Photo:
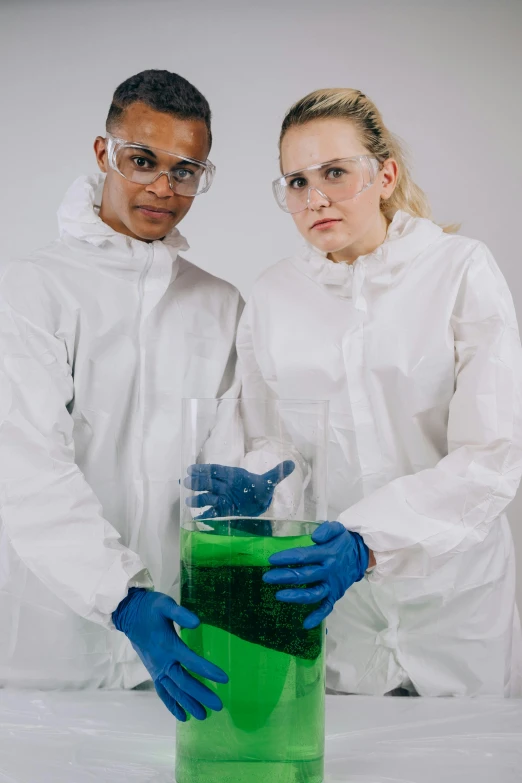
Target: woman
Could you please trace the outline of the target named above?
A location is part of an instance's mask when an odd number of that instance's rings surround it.
[[[520,625],[515,605],[515,568],[513,542],[504,509],[516,493],[522,470],[522,368],[520,341],[510,292],[490,252],[481,242],[454,235],[432,223],[426,197],[412,181],[400,147],[372,102],[357,89],[315,91],[294,105],[284,119],[280,140],[281,177],[273,184],[279,206],[290,213],[305,243],[296,255],[271,267],[257,282],[240,324],[238,346],[245,395],[330,400],[329,476],[330,520],[338,520],[369,548],[370,567],[361,581],[366,563],[357,544],[351,553],[330,548],[324,572],[335,570],[341,586],[323,588],[297,552],[294,557],[271,559],[273,565],[305,565],[305,571],[275,570],[267,581],[288,584],[317,581],[316,599],[327,594],[338,600],[329,619],[327,683],[333,691],[374,694],[399,693],[428,696],[521,695]],[[308,600],[301,590],[278,593],[281,600]]]

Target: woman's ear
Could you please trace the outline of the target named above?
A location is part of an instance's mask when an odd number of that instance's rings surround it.
[[[399,171],[397,162],[392,157],[383,162],[381,169],[379,171],[378,176],[381,182],[381,191],[380,198],[383,200],[388,200],[393,193],[397,184],[398,180]]]

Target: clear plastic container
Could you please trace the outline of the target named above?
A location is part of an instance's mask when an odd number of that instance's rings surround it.
[[[191,648],[226,671],[230,679],[226,686],[205,681],[220,697],[225,707],[201,722],[192,718],[177,726],[176,755],[176,781],[184,783],[322,783],[324,763],[324,626],[308,631],[303,628],[303,620],[313,607],[279,602],[275,598],[278,587],[263,583],[262,576],[269,568],[268,559],[275,552],[297,546],[312,545],[311,534],[325,513],[327,403],[243,400],[187,400],[184,408],[183,465],[205,462],[242,466],[259,474],[288,458],[296,463],[295,471],[276,488],[272,505],[260,518],[235,517],[197,520],[183,500],[193,492],[185,491],[182,496],[181,557],[181,604],[198,614],[202,624],[195,630],[181,630],[182,638]]]

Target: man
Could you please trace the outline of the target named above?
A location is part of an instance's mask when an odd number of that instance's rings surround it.
[[[177,637],[172,621],[195,628],[199,620],[172,600],[178,576],[180,398],[236,396],[234,336],[243,301],[235,288],[184,260],[178,253],[188,247],[176,227],[190,209],[195,196],[209,188],[214,169],[208,158],[211,143],[210,110],[206,100],[187,80],[166,71],[149,70],[133,76],[116,89],[107,119],[106,138],[97,137],[94,146],[101,175],[76,180],[59,209],[60,239],[29,257],[6,266],[0,279],[0,685],[39,688],[133,688],[151,677],[162,700],[183,721],[187,710],[200,719],[205,717],[205,706],[219,710],[220,700],[184,669],[224,683],[228,679],[221,670],[190,652]]]

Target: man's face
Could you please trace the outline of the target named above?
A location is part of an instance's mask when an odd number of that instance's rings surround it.
[[[97,137],[94,147],[99,169],[106,173],[100,212],[101,219],[115,230],[130,237],[146,241],[160,240],[180,222],[192,206],[193,198],[177,194],[172,191],[166,176],[161,176],[153,183],[146,185],[129,181],[109,166],[105,138]],[[202,161],[206,161],[209,151],[208,131],[203,120],[185,120],[154,110],[140,102],[136,102],[128,107],[117,127],[113,129],[113,135],[126,140]]]

